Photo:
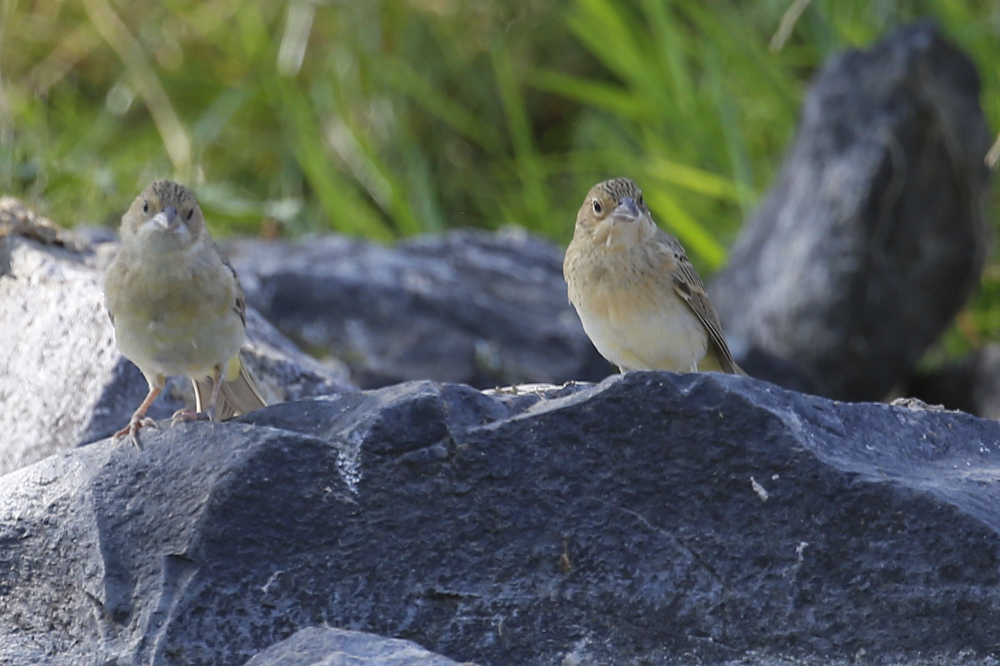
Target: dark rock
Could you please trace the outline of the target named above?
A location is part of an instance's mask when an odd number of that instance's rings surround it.
[[[732,252],[729,265],[715,278],[711,293],[737,358],[756,347],[797,367],[821,395],[850,400],[880,399],[908,376],[928,346],[935,341],[978,284],[987,245],[985,211],[991,178],[983,160],[991,141],[978,99],[980,85],[973,63],[926,23],[903,28],[865,52],[851,51],[827,62],[809,91],[797,137],[773,190],[747,225]],[[752,374],[779,382],[789,373],[772,376],[765,365]]]
[[[862,654],[868,664],[992,663],[1000,612],[1000,424],[957,413],[869,404],[842,404],[789,392],[746,378],[713,374],[629,373],[593,386],[498,391],[489,396],[463,386],[420,383],[281,404],[219,424],[191,423],[148,433],[143,450],[101,441],[0,478],[0,661],[41,653],[49,664],[238,664],[306,626],[335,626],[410,640],[450,658],[484,664],[842,664]]]
[[[601,379],[614,371],[593,348],[568,300],[561,270],[562,250],[549,243],[518,232],[495,234],[461,230],[439,237],[410,240],[392,248],[335,236],[292,243],[237,241],[228,250],[241,277],[250,304],[307,350],[331,354],[347,363],[357,385],[370,388],[412,379],[460,382],[483,388],[516,383]]]
[[[19,233],[0,235],[0,359],[0,405],[0,473],[7,472],[81,443],[106,437],[124,426],[147,392],[147,383],[135,366],[121,357],[114,339],[114,333],[103,302],[102,274],[116,247],[110,244],[69,246],[66,242],[47,242],[39,234]],[[325,366],[300,351],[255,312],[248,313],[248,343],[243,356],[258,378],[266,398],[276,401],[352,389],[342,373]],[[190,382],[175,377],[150,411],[150,416],[161,420],[194,400]]]
[[[253,657],[245,666],[358,666],[461,666],[455,661],[430,653],[412,642],[386,638],[370,634],[331,628],[310,627],[299,631],[289,638]]]

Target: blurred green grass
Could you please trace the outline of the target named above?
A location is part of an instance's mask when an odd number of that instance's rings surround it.
[[[1000,112],[1000,3],[968,0],[832,0],[807,2],[780,49],[769,48],[791,0],[387,0],[212,0],[118,1],[4,0],[0,22],[0,191],[24,198],[61,224],[115,224],[132,198],[153,178],[170,177],[195,185],[214,231],[296,235],[332,230],[384,240],[461,226],[491,228],[515,223],[565,244],[583,194],[597,180],[618,174],[638,179],[659,222],[681,238],[698,267],[708,273],[724,263],[726,248],[773,178],[793,133],[806,84],[825,58],[848,47],[865,47],[894,27],[920,17],[933,17],[980,67],[986,116],[995,126]],[[969,325],[986,338],[1000,334],[1000,289],[995,284],[978,297]],[[961,352],[973,335],[966,331],[947,338],[948,353]]]

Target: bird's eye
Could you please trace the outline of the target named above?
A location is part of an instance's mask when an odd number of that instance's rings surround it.
[[[640,207],[644,205],[643,195],[642,197],[641,193],[638,197],[637,202]]]
[[[191,220],[193,216],[194,209],[192,208],[187,212],[186,219],[187,221],[191,221]]]
[[[596,198],[593,202],[593,210],[595,214],[601,214],[603,209],[601,204]]]
[[[149,206],[148,201],[144,200],[143,202],[143,206],[142,210],[144,214],[149,212]]]

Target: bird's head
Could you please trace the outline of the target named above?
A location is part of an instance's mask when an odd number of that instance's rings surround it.
[[[577,215],[575,235],[583,234],[590,237],[593,242],[605,245],[609,248],[627,247],[635,243],[643,242],[655,233],[656,228],[643,198],[642,192],[635,182],[627,178],[614,178],[596,184],[588,193]]]
[[[121,232],[123,244],[136,240],[153,249],[165,249],[186,247],[200,239],[205,234],[205,220],[192,190],[171,181],[153,181],[135,200],[123,218]]]

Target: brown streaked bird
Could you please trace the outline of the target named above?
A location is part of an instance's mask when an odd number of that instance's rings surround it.
[[[577,215],[573,238],[566,251],[563,268],[570,301],[576,310],[587,334],[600,353],[623,371],[636,370],[663,370],[677,372],[715,371],[745,374],[734,361],[722,332],[721,325],[703,284],[678,240],[657,226],[653,220],[636,183],[626,178],[616,178],[596,184],[588,193]]]
[[[243,292],[234,269],[214,244],[194,194],[188,188],[164,179],[151,184],[136,198],[121,221],[121,248],[105,274],[105,301],[122,354],[138,367],[150,385],[147,396],[135,411],[128,425],[113,436],[117,438],[128,434],[133,444],[139,446],[137,434],[143,426],[156,425],[144,415],[171,376],[185,375],[195,384],[196,412],[181,410],[174,414],[173,421],[225,418],[266,406],[253,380],[239,359],[240,350],[245,338],[246,308]]]

